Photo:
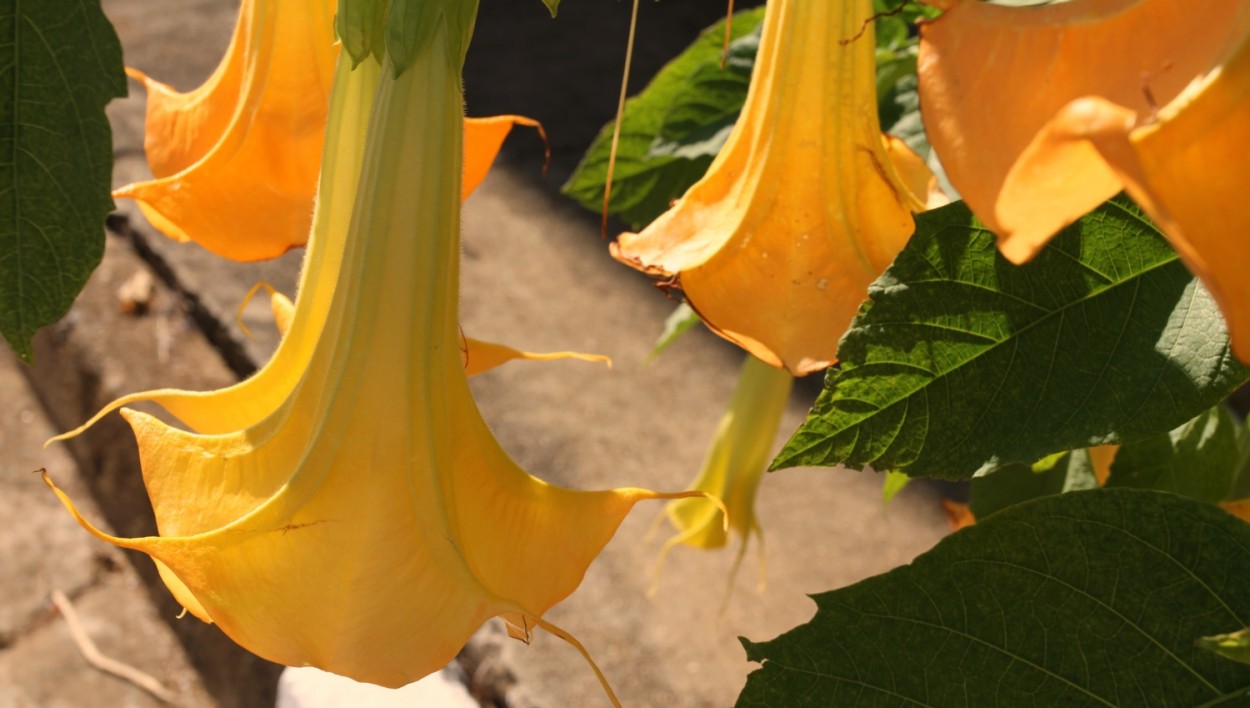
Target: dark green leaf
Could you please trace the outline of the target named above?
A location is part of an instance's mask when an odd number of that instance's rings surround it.
[[[758,29],[730,43],[724,68],[715,63],[698,66],[687,78],[688,88],[677,96],[667,110],[658,134],[648,149],[648,157],[676,157],[694,161],[704,160],[709,164],[727,140],[743,106],[749,86],[755,57],[759,43]]]
[[[876,36],[877,88],[879,120],[883,131],[902,139],[922,157],[928,157],[930,150],[920,117],[916,70],[918,51],[916,34],[913,30],[917,19],[936,16],[937,9],[913,3],[893,2],[874,0],[874,10],[879,14],[875,24]]]
[[[1086,489],[1092,489],[1098,486],[1088,452],[1082,448],[1066,454],[1040,472],[1033,466],[1018,464],[1008,465],[989,474],[972,480],[970,494],[969,507],[976,518],[980,519],[1013,505],[1032,500],[1039,497]]]
[[[1172,492],[1212,503],[1224,501],[1229,495],[1238,458],[1237,441],[1237,424],[1226,409],[1217,405],[1171,431],[1122,446],[1116,455],[1106,486],[1152,489]]]
[[[114,207],[110,194],[113,138],[103,107],[113,98],[127,94],[119,41],[96,0],[78,0],[71,2],[8,2],[0,10],[0,81],[4,91],[0,103],[0,177],[0,299],[0,331],[23,360],[31,361],[30,341],[37,330],[63,316],[103,255],[105,217]]]
[[[1243,500],[1250,499],[1250,426],[1243,425],[1238,436],[1238,459],[1235,467],[1234,478],[1229,496],[1230,500]]]
[[[878,92],[878,109],[883,131],[901,139],[920,156],[927,158],[931,150],[925,134],[920,112],[915,60],[914,56],[908,61],[899,61],[879,66],[879,84],[883,78],[890,82],[887,89]],[[894,71],[901,72],[896,76],[892,75]]]
[[[745,98],[746,86],[741,80],[744,60],[748,78],[755,45],[736,43],[745,36],[758,32],[763,15],[763,7],[736,13],[732,25],[736,65],[720,69],[724,31],[724,20],[705,30],[693,44],[661,70],[641,93],[627,101],[623,114],[609,212],[637,226],[651,222],[703,174],[719,146],[714,139],[723,139],[726,114],[730,126]],[[611,122],[604,127],[562,190],[587,208],[598,211],[602,204],[613,130]]]
[[[812,620],[767,643],[743,642],[750,660],[764,663],[748,679],[738,706],[1197,706],[1244,697],[1250,690],[1250,667],[1227,661],[1194,645],[1197,638],[1247,624],[1250,619],[1250,526],[1209,505],[1162,492],[1120,489],[1087,491],[1048,497],[1007,509],[947,538],[909,565],[844,589],[813,596],[819,610]]]
[[[1160,234],[1128,200],[1118,197],[1063,231],[1030,263],[1016,267],[997,255],[993,235],[978,224],[961,202],[917,216],[917,232],[890,268],[869,288],[869,297],[839,346],[840,369],[832,370],[810,415],[773,463],[773,467],[846,464],[904,471],[913,476],[964,478],[1014,462],[1029,464],[1056,451],[1139,440],[1171,429],[1219,402],[1250,375],[1231,355],[1226,325],[1209,293],[1188,272]]]

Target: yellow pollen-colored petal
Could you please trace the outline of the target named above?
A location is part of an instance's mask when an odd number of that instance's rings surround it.
[[[834,362],[838,341],[866,295],[867,286],[888,266],[913,231],[912,212],[923,209],[933,188],[932,174],[901,142],[882,139],[876,111],[875,59],[871,1],[817,2],[774,0],[768,5],[751,85],[743,111],[728,140],[704,176],[674,206],[639,234],[623,234],[611,250],[615,258],[652,275],[672,278],[709,327],[762,360],[801,376]]]
[[[976,215],[999,236],[1003,255],[1018,263],[1030,259],[1054,233],[1124,188],[1123,178],[1090,143],[1071,138],[1141,121],[1178,96],[1190,81],[1216,64],[1250,28],[1250,5],[1242,0],[1212,0],[1197,6],[1188,0],[1087,0],[1036,7],[1014,8],[967,0],[949,0],[941,17],[922,26],[919,66],[921,105],[926,132],[952,183]],[[1119,113],[1100,112],[1098,105],[1118,105]],[[1070,107],[1077,99],[1098,99]]]
[[[227,55],[207,83],[186,95],[137,73],[149,91],[145,146],[155,180],[123,186],[114,196],[135,199],[155,227],[177,240],[193,240],[212,252],[237,260],[248,261],[275,257],[306,241],[325,131],[326,109],[337,49],[332,33],[335,0],[244,0]]]
[[[727,544],[730,529],[741,538],[741,545],[730,578],[731,584],[752,535],[761,535],[755,512],[755,497],[772,453],[779,424],[786,407],[794,378],[788,373],[747,354],[730,404],[719,424],[700,471],[690,489],[704,492],[723,503],[718,505],[706,499],[693,498],[671,502],[666,508],[667,516],[677,532],[664,546],[656,563],[655,574],[657,584],[662,563],[669,550],[680,544],[705,549],[720,548]]]

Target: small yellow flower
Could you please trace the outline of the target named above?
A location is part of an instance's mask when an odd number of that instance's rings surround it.
[[[1198,4],[1184,0],[1091,0],[1027,8],[1011,8],[964,0],[942,0],[943,16],[923,27],[919,68],[921,100],[926,130],[952,182],[978,217],[999,235],[999,250],[1014,263],[1029,261],[1055,232],[1123,189],[1128,192],[1165,233],[1188,267],[1205,282],[1227,317],[1237,356],[1250,362],[1250,254],[1241,237],[1250,223],[1239,197],[1250,178],[1250,124],[1250,1],[1212,0]]]
[[[751,355],[747,355],[728,409],[718,425],[699,474],[691,487],[723,502],[723,508],[705,499],[693,498],[671,502],[666,509],[667,516],[678,532],[665,543],[656,565],[656,580],[658,584],[660,566],[670,550],[680,544],[702,549],[716,549],[727,545],[730,529],[743,538],[730,575],[731,584],[744,557],[751,535],[762,537],[762,531],[755,514],[755,500],[757,491],[771,456],[780,420],[785,411],[794,379],[789,373],[763,363]]]
[[[729,139],[704,176],[674,206],[639,234],[623,234],[611,249],[616,258],[650,274],[671,279],[710,328],[767,363],[800,376],[829,366],[836,358],[837,343],[864,298],[868,285],[891,263],[914,229],[912,213],[924,208],[932,187],[932,176],[919,157],[897,139],[881,133],[877,115],[874,38],[871,0],[772,0],[768,3],[754,72],[745,105]]]
[[[571,592],[636,501],[683,497],[630,488],[589,492],[554,487],[520,470],[491,435],[469,392],[457,319],[463,116],[459,63],[448,50],[448,25],[441,23],[398,78],[390,66],[367,58],[352,72],[341,59],[334,92],[324,171],[299,299],[277,354],[255,377],[228,389],[200,394],[164,390],[127,398],[159,402],[189,428],[174,428],[147,414],[123,409],[138,439],[142,469],[161,535],[130,540],[104,534],[81,517],[63,492],[55,491],[87,530],[106,541],[150,554],[174,596],[194,615],[216,624],[243,647],[278,663],[313,666],[384,686],[404,685],[447,664],[484,620],[503,616],[518,637],[537,625],[572,640],[542,616]]]

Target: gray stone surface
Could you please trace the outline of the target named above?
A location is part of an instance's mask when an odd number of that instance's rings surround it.
[[[99,511],[90,515],[120,535],[134,537],[155,534],[155,525],[142,481],[133,434],[118,414],[109,415],[78,438],[44,451],[39,446],[54,431],[72,429],[121,394],[166,386],[203,390],[225,386],[236,379],[187,315],[184,299],[157,282],[148,312],[141,316],[122,314],[117,292],[121,285],[147,269],[127,238],[108,236],[104,259],[67,316],[35,337],[35,367],[18,369],[28,379],[48,420],[37,440],[24,441],[19,449],[38,465],[23,464],[16,474],[30,476],[24,467],[46,466],[56,479],[79,491],[74,497],[89,502],[92,494],[98,501]],[[180,641],[214,699],[221,706],[271,706],[279,669],[234,646],[217,628],[192,619],[174,620],[181,610],[161,584],[151,561],[141,554],[127,552],[125,566],[144,580],[142,585],[133,585],[127,603],[152,606]],[[87,542],[93,553],[108,552],[109,547],[78,530],[78,539]],[[63,510],[52,510],[65,522],[74,525]],[[81,471],[81,483],[75,488],[74,467]],[[52,562],[56,555],[48,553],[43,562]],[[65,451],[74,463],[66,467]],[[0,596],[0,604],[8,604],[9,598]]]
[[[0,556],[4,566],[0,578],[0,705],[4,708],[49,708],[91,706],[156,706],[162,704],[137,687],[89,666],[72,640],[64,622],[48,600],[55,589],[72,598],[88,633],[103,654],[148,673],[174,692],[184,707],[213,705],[173,632],[156,614],[136,573],[124,562],[120,552],[84,533],[34,471],[47,466],[63,489],[74,496],[82,512],[97,521],[102,517],[73,461],[61,446],[43,450],[42,442],[55,433],[31,391],[14,356],[0,351],[0,395],[6,403],[0,415],[0,528]]]

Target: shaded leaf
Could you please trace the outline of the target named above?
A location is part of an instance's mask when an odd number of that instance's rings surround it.
[[[1168,491],[1212,503],[1223,501],[1229,497],[1238,458],[1238,426],[1224,406],[1215,406],[1169,432],[1122,446],[1111,467],[1111,474],[1106,486],[1142,488]]]
[[[1086,489],[1092,489],[1098,486],[1087,450],[1083,449],[1060,455],[1053,463],[1050,457],[1044,459],[1050,465],[1038,471],[1038,465],[1011,464],[989,474],[972,480],[970,494],[970,508],[976,518],[980,519],[1013,505],[1032,500],[1039,497]]]
[[[993,238],[960,203],[917,215],[917,232],[892,266],[869,288],[869,297],[839,346],[840,369],[832,370],[810,415],[773,463],[773,468],[842,464],[901,470],[915,476],[962,478],[1016,462],[1029,464],[1057,451],[1141,439],[1167,431],[1223,399],[1250,375],[1231,355],[1227,328],[1213,300],[1134,205],[1121,197],[1107,203],[1066,229],[1029,264],[1014,266],[998,255]]]
[[[1238,457],[1234,473],[1234,479],[1229,498],[1235,500],[1250,499],[1250,426],[1243,425],[1238,436]]]
[[[1075,492],[1017,505],[950,536],[911,564],[844,589],[813,596],[819,610],[811,621],[767,642],[743,641],[749,659],[764,665],[750,675],[737,706],[914,705],[949,706],[1049,706],[1072,705],[1193,706],[1246,696],[1250,689],[1250,667],[1228,662],[1194,645],[1196,638],[1245,624],[1250,615],[1250,565],[1242,562],[1250,546],[1250,527],[1209,505],[1167,493],[1122,489]]]
[[[6,185],[0,191],[0,332],[24,361],[31,361],[30,341],[37,330],[64,315],[103,255],[105,217],[114,207],[110,194],[113,137],[103,108],[112,98],[127,95],[118,38],[96,0],[70,2],[5,3],[0,9],[0,76],[4,98],[0,99],[0,183]]]
[[[648,157],[677,157],[695,161],[706,159],[709,164],[727,140],[742,108],[747,94],[760,38],[760,24],[753,31],[735,40],[729,46],[723,67],[716,63],[699,65],[687,78],[688,89],[676,96],[667,111],[659,131],[647,152]]]

